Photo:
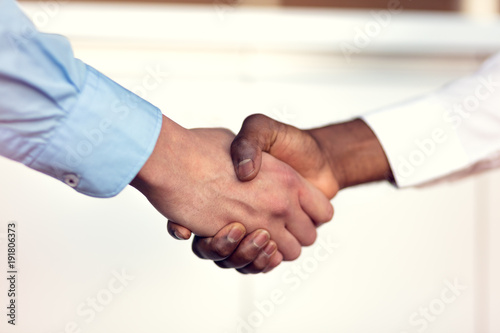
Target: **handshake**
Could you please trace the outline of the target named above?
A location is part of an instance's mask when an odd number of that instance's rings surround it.
[[[161,131],[153,153],[131,184],[145,195],[157,210],[169,219],[168,228],[170,234],[177,239],[188,239],[194,232],[193,250],[199,257],[214,260],[219,267],[235,268],[242,273],[268,272],[282,262],[299,258],[301,247],[313,244],[316,238],[316,227],[333,219],[333,208],[330,201],[340,189],[364,183],[381,180],[391,180],[392,173],[383,149],[371,129],[360,119],[309,130],[302,130],[273,120],[263,115],[252,115],[244,121],[242,128],[237,136],[225,129],[185,129],[164,116]]]

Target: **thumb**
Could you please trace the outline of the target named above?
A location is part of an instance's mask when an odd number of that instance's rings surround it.
[[[274,143],[278,133],[279,123],[272,119],[262,114],[255,114],[246,118],[240,131],[231,144],[231,155],[236,174],[239,180],[244,181],[250,181],[256,177],[260,170],[262,159],[262,151],[268,152]]]

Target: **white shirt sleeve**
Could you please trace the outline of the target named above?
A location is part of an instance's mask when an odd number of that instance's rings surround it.
[[[362,118],[375,133],[385,151],[392,169],[398,187],[418,186],[427,183],[465,176],[482,170],[500,167],[500,53],[485,62],[476,73],[453,82],[430,94],[367,114]]]

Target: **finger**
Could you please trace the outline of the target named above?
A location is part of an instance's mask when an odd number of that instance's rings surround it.
[[[231,147],[231,154],[236,174],[241,181],[248,181],[254,179],[260,170],[262,159],[262,151],[269,151],[275,139],[279,123],[268,117],[257,113],[246,118],[240,131],[233,141]]]
[[[193,252],[199,257],[203,259],[207,259],[216,261],[224,259],[231,255],[236,249],[245,235],[246,231],[245,227],[240,223],[236,223],[229,224],[223,228],[213,237],[201,237],[197,236],[193,239],[192,248]]]
[[[280,252],[282,253],[284,261],[292,261],[296,259],[300,256],[301,250],[301,245],[297,239],[286,229],[284,231],[277,233],[272,233],[273,239],[276,243]]]
[[[276,255],[277,251],[277,244],[273,241],[269,241],[269,242],[262,251],[260,251],[256,258],[249,264],[241,268],[237,269],[240,273],[247,274],[257,274],[263,272],[268,267],[271,262],[272,258]]]
[[[283,260],[283,256],[278,250],[272,257],[268,266],[264,269],[263,274],[268,273],[278,266],[280,265]]]
[[[241,268],[246,266],[254,262],[259,255],[262,251],[262,250],[267,248],[267,246],[270,241],[270,235],[268,231],[264,230],[256,230],[250,234],[245,237],[236,250],[229,257],[224,260],[216,262],[219,267],[226,268]],[[276,244],[273,241],[273,243],[276,248]],[[262,264],[260,261],[258,264]],[[262,269],[266,267],[264,266]]]
[[[167,227],[167,229],[170,235],[174,238],[180,240],[188,240],[191,236],[191,231],[188,229],[170,220],[168,220]]]
[[[317,226],[330,221],[333,217],[334,211],[333,207],[331,203],[328,199],[321,191],[299,175],[300,180],[302,185],[299,190],[299,201],[303,211],[307,214],[316,225]]]
[[[315,241],[317,236],[316,228],[314,222],[310,219],[308,215],[302,211],[301,211],[294,214],[292,221],[287,222],[286,228],[297,240],[302,246],[308,246],[312,245]]]

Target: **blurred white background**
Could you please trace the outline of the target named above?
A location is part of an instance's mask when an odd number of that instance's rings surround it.
[[[283,264],[269,275],[243,276],[198,259],[190,251],[190,242],[173,241],[165,230],[166,222],[137,191],[129,188],[114,199],[93,199],[79,194],[58,182],[4,158],[0,159],[0,249],[6,250],[5,234],[9,220],[18,222],[19,290],[17,326],[10,326],[1,311],[0,332],[78,333],[131,332],[286,332],[399,333],[430,332],[465,333],[500,333],[500,205],[500,171],[429,188],[398,190],[385,183],[348,189],[333,200],[336,211],[333,221],[320,229],[318,244],[304,250],[299,261]],[[236,132],[247,115],[260,112],[302,128],[344,120],[431,90],[474,70],[488,55],[500,51],[498,1],[463,1],[463,13],[403,11],[384,16],[379,10],[337,10],[239,6],[237,2],[221,1],[208,6],[48,2],[21,4],[42,30],[69,36],[78,57],[161,108],[164,114],[186,127],[227,127]],[[358,53],[346,58],[341,45],[355,45],[358,32],[377,24],[381,27]],[[6,304],[6,279],[0,279],[0,304]],[[6,272],[5,254],[0,256],[0,272]]]

